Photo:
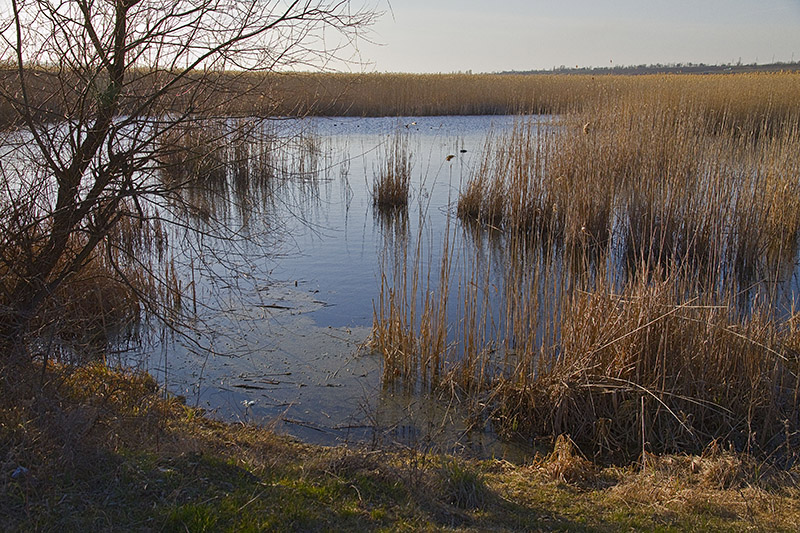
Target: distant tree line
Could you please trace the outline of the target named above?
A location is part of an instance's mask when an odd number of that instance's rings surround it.
[[[779,72],[783,71],[792,72],[800,71],[800,62],[776,62],[765,64],[744,64],[740,62],[718,65],[710,65],[702,63],[678,63],[625,66],[591,67],[568,67],[564,65],[548,69],[521,71],[504,71],[499,74],[567,74],[576,75],[580,74],[599,75],[607,74],[618,75],[674,74],[716,74],[762,72]]]

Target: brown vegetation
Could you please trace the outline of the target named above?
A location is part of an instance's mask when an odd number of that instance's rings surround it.
[[[114,371],[100,364],[80,368],[50,364],[47,369],[26,368],[31,374],[0,373],[0,516],[5,530],[181,531],[190,530],[395,530],[498,531],[668,529],[682,531],[795,531],[800,523],[796,469],[785,472],[713,445],[697,456],[648,456],[644,465],[605,469],[588,463],[565,437],[558,440],[553,452],[520,465],[499,459],[480,461],[415,452],[309,446],[254,426],[213,421],[174,398],[163,398],[148,375]]]
[[[697,75],[661,75],[628,76],[620,75],[492,74],[416,74],[252,73],[231,71],[189,74],[179,83],[163,94],[163,112],[185,111],[191,106],[217,110],[218,116],[396,116],[529,114],[560,114],[574,109],[593,114],[598,105],[608,101],[634,102],[644,105],[656,104],[674,107],[691,102],[721,123],[751,126],[778,120],[796,111],[795,103],[800,99],[800,72]],[[31,75],[32,97],[40,102],[40,119],[59,120],[67,114],[56,102],[69,99],[67,95],[57,101],[47,98],[57,73],[39,69]],[[165,73],[134,70],[129,81],[131,99],[120,103],[123,112],[136,103],[135,94],[163,83],[170,77]],[[16,70],[0,70],[0,77],[8,91],[14,87]],[[0,108],[3,123],[13,123],[16,115],[5,102]]]
[[[736,111],[717,116],[687,96],[682,105],[641,97],[610,101],[588,113],[578,110],[550,123],[520,122],[508,136],[488,142],[483,161],[459,199],[458,216],[496,233],[493,252],[503,271],[491,274],[476,255],[463,278],[410,286],[425,298],[396,299],[410,290],[403,282],[420,276],[405,273],[394,287],[385,283],[374,325],[378,348],[386,354],[387,377],[441,376],[431,383],[461,390],[509,434],[524,437],[567,434],[590,453],[612,459],[635,458],[646,452],[699,451],[716,439],[787,464],[794,462],[800,421],[796,315],[784,292],[794,264],[800,230],[800,140],[796,113],[789,109],[781,118],[735,119]],[[407,362],[433,349],[438,367],[420,372]],[[428,299],[457,312],[457,324],[447,324],[447,314],[425,312]],[[447,341],[429,342],[430,332],[454,328]],[[499,278],[499,306],[490,305],[493,281]],[[758,116],[756,102],[747,117]],[[412,259],[406,268],[421,269]],[[448,288],[459,287],[455,300]]]
[[[380,209],[408,207],[409,193],[412,168],[412,155],[409,150],[408,143],[408,137],[399,132],[387,140],[384,151],[384,157],[374,178],[372,192],[374,205]]]

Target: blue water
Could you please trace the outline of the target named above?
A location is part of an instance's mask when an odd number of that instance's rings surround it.
[[[509,453],[484,426],[470,430],[455,405],[440,405],[435,400],[381,386],[381,357],[363,348],[372,324],[374,306],[379,294],[381,268],[391,270],[392,256],[403,245],[405,254],[423,242],[422,266],[436,276],[445,232],[456,236],[454,216],[458,190],[477,169],[488,136],[506,133],[520,117],[504,116],[466,117],[336,118],[284,119],[269,127],[281,137],[284,157],[267,193],[236,195],[234,190],[220,193],[213,205],[214,222],[186,218],[201,233],[175,229],[172,239],[177,271],[185,288],[194,283],[194,291],[185,290],[184,309],[192,309],[193,335],[180,336],[165,334],[154,336],[143,351],[141,364],[173,393],[225,420],[247,420],[270,425],[307,441],[328,444],[347,442],[424,446],[452,450],[467,449],[480,455]],[[399,222],[387,222],[373,207],[372,182],[387,157],[385,152],[398,135],[406,139],[412,162],[411,194],[407,216]],[[451,241],[451,250],[457,258],[467,241]]]
[[[454,218],[458,192],[480,169],[487,141],[509,131],[521,118],[510,116],[468,117],[336,118],[282,119],[268,125],[264,132],[277,138],[273,175],[259,187],[228,185],[204,206],[210,217],[185,216],[171,233],[176,272],[184,288],[184,330],[193,334],[172,335],[155,328],[138,361],[171,392],[223,419],[255,421],[311,442],[327,444],[348,443],[415,446],[446,451],[467,451],[481,456],[519,454],[519,450],[500,442],[485,421],[478,422],[452,398],[442,400],[382,383],[382,357],[365,349],[385,274],[393,287],[402,268],[420,273],[418,300],[425,290],[436,290],[443,246],[446,236],[452,264],[448,321],[450,340],[459,339],[459,327],[466,327],[458,307],[467,285],[489,283],[487,294],[502,294],[508,257],[498,239],[489,239],[486,232],[473,235]],[[410,203],[403,217],[390,217],[373,208],[372,183],[387,159],[387,151],[399,137],[405,142],[412,164]],[[747,281],[741,295],[743,312],[761,284],[776,291],[779,310],[786,313],[797,308],[800,282],[797,261]],[[609,259],[624,283],[624,223],[613,237]],[[502,297],[486,302],[492,326],[503,332]],[[545,253],[520,259],[526,272],[542,269]],[[554,324],[553,311],[540,305],[536,324]],[[544,293],[558,288],[531,284],[523,289],[547,301]],[[527,117],[548,127],[559,127],[552,117]],[[551,328],[534,333],[544,343]],[[568,268],[556,260],[549,268]]]

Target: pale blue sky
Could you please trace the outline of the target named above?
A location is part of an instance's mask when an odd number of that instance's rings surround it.
[[[402,72],[448,72],[463,71],[486,72],[548,68],[555,66],[597,66],[687,62],[726,63],[741,59],[743,63],[800,60],[800,0],[675,0],[671,1],[635,0],[593,1],[589,0],[535,1],[511,0],[381,0],[380,8],[386,11],[373,28],[372,38],[380,45],[361,43],[359,53],[367,71]]]

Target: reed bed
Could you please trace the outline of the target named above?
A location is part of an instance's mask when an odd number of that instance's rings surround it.
[[[198,72],[176,87],[175,94],[166,94],[155,111],[165,113],[183,112],[198,101],[219,116],[245,117],[304,116],[401,116],[513,114],[561,114],[575,109],[591,112],[605,101],[626,101],[649,102],[678,106],[692,101],[717,124],[737,124],[747,131],[755,124],[771,124],[796,111],[796,102],[800,100],[800,73],[790,72],[687,75],[626,75],[418,74],[383,73],[352,74],[320,73],[246,73],[233,71],[211,74]],[[40,110],[41,120],[62,120],[74,96],[68,91],[53,98],[55,70],[33,69],[28,82],[35,85],[30,96]],[[166,74],[135,71],[127,83],[122,111],[135,104],[143,89],[163,84]],[[17,80],[17,70],[0,70],[0,88],[7,94],[15,94]],[[10,108],[0,108],[0,123],[13,126],[15,114]]]
[[[591,112],[606,101],[629,101],[678,106],[692,101],[717,123],[736,123],[745,128],[758,124],[779,121],[788,114],[796,113],[796,103],[800,98],[800,73],[777,72],[722,75],[647,75],[637,76],[607,75],[435,74],[370,73],[366,74],[308,74],[238,75],[235,83],[246,96],[237,101],[237,113],[270,113],[279,115],[368,116],[490,115],[495,114],[562,114],[576,109]]]
[[[398,132],[390,137],[385,145],[384,157],[379,163],[380,167],[376,173],[373,183],[372,193],[374,205],[380,209],[391,209],[407,207],[409,199],[410,183],[412,171],[412,155],[409,149],[409,142],[408,135]]]
[[[565,434],[594,456],[626,461],[654,452],[699,452],[716,441],[790,465],[795,459],[800,432],[797,317],[791,285],[800,228],[800,144],[796,116],[787,113],[781,122],[766,118],[744,131],[741,121],[719,122],[691,101],[679,106],[647,100],[642,103],[610,101],[590,114],[575,110],[556,122],[521,121],[509,135],[488,141],[483,161],[459,198],[458,215],[484,245],[476,245],[474,259],[464,257],[465,269],[443,271],[435,283],[412,287],[425,297],[398,302],[381,298],[375,315],[376,347],[385,354],[398,345],[385,320],[389,316],[405,343],[386,364],[388,379],[437,376],[426,384],[456,390],[494,420],[501,432],[527,439]],[[382,288],[382,294],[400,294],[421,264],[413,257],[405,268],[413,272]],[[423,372],[404,360],[433,349],[425,358],[438,366]],[[425,311],[429,300],[456,313],[445,317]],[[428,344],[429,331],[447,331],[446,340]],[[446,242],[443,256],[454,260]],[[491,262],[482,259],[486,252],[497,257]],[[456,279],[441,279],[455,271]],[[482,230],[495,237],[480,238]]]
[[[765,259],[792,259],[796,252],[800,218],[800,168],[798,122],[786,121],[778,132],[766,137],[760,128],[745,134],[738,127],[723,134],[709,134],[708,119],[691,107],[641,106],[614,102],[594,115],[573,112],[557,123],[521,121],[508,136],[488,141],[482,163],[458,200],[458,216],[506,230],[523,232],[570,247],[591,248],[614,246],[616,262],[633,265],[641,261],[663,262],[687,259],[710,274],[722,266],[739,274],[765,267]]]

